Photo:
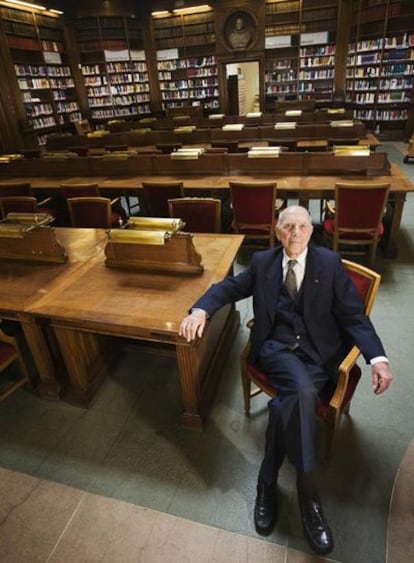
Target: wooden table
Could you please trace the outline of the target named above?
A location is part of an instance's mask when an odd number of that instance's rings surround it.
[[[108,351],[116,345],[114,337],[125,337],[156,344],[170,350],[176,358],[181,387],[183,408],[182,421],[187,426],[200,427],[206,415],[230,345],[239,324],[239,315],[233,305],[222,308],[209,323],[203,339],[190,344],[177,334],[181,320],[195,301],[211,284],[219,281],[229,273],[243,238],[239,235],[196,235],[193,243],[201,255],[205,270],[202,275],[147,273],[129,270],[107,268],[104,263],[105,232],[93,229],[64,229],[56,229],[58,237],[69,250],[71,260],[65,265],[53,266],[12,263],[0,264],[0,314],[21,322],[41,378],[40,394],[57,398],[61,393],[68,401],[87,406],[107,373]],[[61,376],[66,372],[66,380],[61,387],[57,373]],[[55,364],[60,355],[64,365]]]

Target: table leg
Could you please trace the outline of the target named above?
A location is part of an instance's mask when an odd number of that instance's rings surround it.
[[[53,327],[62,357],[66,368],[68,380],[62,398],[68,402],[78,405],[88,407],[98,388],[106,377],[108,372],[107,365],[108,350],[112,350],[114,346],[105,346],[106,339],[99,335],[64,326],[54,325]]]
[[[40,378],[40,383],[36,386],[36,391],[42,398],[59,399],[60,392],[61,388],[56,378],[56,374],[55,367],[51,352],[45,337],[45,332],[41,325],[33,317],[21,315],[19,318],[28,346],[30,350]]]
[[[391,207],[391,219],[386,231],[386,235],[381,243],[381,246],[385,257],[393,259],[397,258],[398,254],[398,238],[400,229],[403,210],[405,199],[406,197],[404,192],[394,192],[390,194],[388,206],[389,204]]]
[[[240,323],[240,316],[233,306],[228,305],[216,313],[211,321],[202,339],[190,345],[185,342],[176,345],[176,349],[183,404],[183,412],[181,416],[181,421],[183,425],[190,428],[201,429],[210,407],[217,384],[227,358],[229,348]]]

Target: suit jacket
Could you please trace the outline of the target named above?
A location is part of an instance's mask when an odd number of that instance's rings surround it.
[[[385,356],[384,348],[370,320],[364,313],[364,307],[357,290],[347,273],[338,254],[326,248],[310,245],[308,251],[302,288],[303,294],[303,318],[308,334],[324,365],[329,365],[342,359],[349,346],[354,343],[358,346],[367,362],[372,358],[378,356]],[[253,296],[254,325],[251,336],[251,352],[250,361],[257,361],[260,350],[264,342],[270,335],[275,322],[278,294],[283,283],[282,246],[255,253],[248,268],[236,276],[231,276],[212,286],[193,306],[204,309],[210,317],[223,305],[248,297]]]

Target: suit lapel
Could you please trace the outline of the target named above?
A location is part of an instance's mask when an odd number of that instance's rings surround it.
[[[267,313],[270,323],[273,324],[275,316],[279,293],[283,282],[282,261],[283,252],[279,251],[276,255],[268,272],[265,279],[264,291]]]
[[[315,306],[319,299],[320,282],[319,279],[322,266],[315,263],[315,256],[311,245],[308,250],[305,274],[302,287],[303,291],[303,297],[304,309],[303,313],[305,318],[312,314],[311,308]]]

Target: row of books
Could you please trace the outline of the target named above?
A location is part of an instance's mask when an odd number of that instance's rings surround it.
[[[162,91],[162,100],[187,99],[185,100],[192,99],[199,100],[200,98],[211,97],[218,97],[219,94],[218,89],[212,88],[206,89],[188,90],[184,90]]]
[[[172,81],[164,81],[160,82],[160,90],[173,90],[178,88],[182,89],[197,88],[213,87],[217,88],[218,84],[217,80],[213,79],[192,80]]]
[[[387,121],[406,120],[408,114],[406,109],[398,110],[394,109],[390,110],[366,110],[358,110],[354,112],[356,119],[368,121]]]

